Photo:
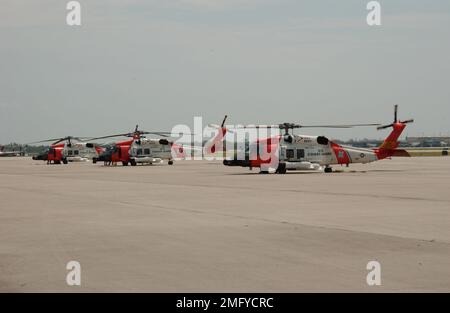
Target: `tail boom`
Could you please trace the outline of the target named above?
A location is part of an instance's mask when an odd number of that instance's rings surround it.
[[[402,133],[406,126],[406,124],[401,122],[397,122],[393,124],[392,125],[393,129],[391,133],[389,135],[384,141],[382,145],[378,148],[375,151],[379,160],[384,159],[390,157],[391,157],[397,152],[395,152],[399,144],[398,139]]]

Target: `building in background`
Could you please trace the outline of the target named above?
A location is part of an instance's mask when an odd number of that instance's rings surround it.
[[[406,137],[405,143],[406,142],[409,146],[418,147],[445,147],[450,146],[450,137]]]

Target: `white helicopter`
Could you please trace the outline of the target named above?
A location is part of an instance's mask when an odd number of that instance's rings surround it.
[[[67,137],[48,139],[40,141],[29,143],[30,144],[53,142],[45,152],[32,157],[35,160],[42,160],[47,161],[47,164],[62,164],[60,163],[66,164],[69,162],[83,162],[95,158],[103,149],[103,148],[93,143],[84,142],[82,141],[88,138],[83,137],[79,137],[67,136]]]
[[[175,159],[181,159],[185,157],[184,147],[164,138],[160,139],[148,138],[144,136],[148,134],[164,137],[169,137],[173,134],[169,132],[151,131],[153,132],[139,130],[137,124],[135,130],[132,132],[103,136],[94,138],[90,138],[90,140],[97,140],[118,137],[129,137],[129,139],[116,142],[110,145],[97,156],[93,160],[93,164],[99,161],[103,161],[105,165],[115,165],[120,161],[124,167],[128,165],[135,166],[138,164],[162,164],[166,159],[169,166],[173,164]]]
[[[407,124],[414,120],[399,121],[397,117],[398,106],[395,104],[394,119],[392,124],[381,126],[377,124],[319,125],[312,125],[308,126],[290,123],[285,123],[277,125],[267,125],[247,126],[239,128],[267,128],[284,130],[284,134],[257,140],[249,144],[244,148],[235,152],[232,158],[226,158],[222,163],[227,166],[239,166],[251,168],[260,168],[260,173],[276,173],[283,174],[290,170],[323,170],[328,173],[333,171],[331,165],[348,165],[352,163],[369,163],[397,155],[401,155],[403,150],[398,150],[398,139]],[[340,145],[323,136],[294,135],[288,131],[299,128],[351,128],[360,126],[378,126],[378,130],[393,127],[392,131],[380,147],[372,149],[359,148]],[[228,129],[223,126],[220,130],[223,138]]]

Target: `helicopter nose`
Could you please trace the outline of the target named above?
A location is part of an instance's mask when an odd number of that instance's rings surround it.
[[[32,159],[35,160],[46,160],[46,159],[45,155],[41,154],[40,154],[33,156]]]

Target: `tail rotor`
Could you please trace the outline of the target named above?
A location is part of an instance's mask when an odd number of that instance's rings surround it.
[[[414,119],[410,119],[402,121],[399,121],[398,118],[398,105],[397,103],[394,107],[394,122],[390,124],[384,125],[377,127],[378,130],[380,130],[392,127],[396,124],[403,124],[403,125],[414,122]]]

